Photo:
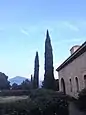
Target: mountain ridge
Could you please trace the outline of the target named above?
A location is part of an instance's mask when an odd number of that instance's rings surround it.
[[[9,79],[11,86],[14,82],[15,83],[19,85],[24,81],[27,79],[30,80],[28,78],[20,76],[17,76]]]
[[[27,79],[30,81],[30,79],[25,77],[19,76],[15,76],[17,77],[10,78],[9,81],[11,85],[14,83],[18,84],[19,85],[24,81]],[[42,81],[40,79],[39,83],[39,87],[40,89],[42,85]]]

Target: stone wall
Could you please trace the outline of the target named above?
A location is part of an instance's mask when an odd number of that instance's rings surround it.
[[[66,94],[68,94],[72,96],[77,97],[78,92],[77,91],[76,76],[78,78],[79,90],[80,91],[85,87],[84,76],[85,74],[86,76],[86,52],[84,53],[77,58],[73,60],[73,61],[63,68],[58,72],[59,78],[59,87],[60,91],[62,91],[61,84],[61,78],[63,78],[65,83]],[[70,88],[71,83],[70,85],[70,80],[71,78],[72,88],[72,92]]]

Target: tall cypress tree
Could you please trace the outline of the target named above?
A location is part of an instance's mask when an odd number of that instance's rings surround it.
[[[48,30],[47,31],[45,43],[45,73],[44,78],[43,87],[47,89],[54,89],[55,87],[55,82],[53,68],[53,56],[52,49],[51,42]]]
[[[31,88],[33,89],[34,82],[32,74],[31,75]]]
[[[39,86],[39,59],[38,52],[36,52],[35,60],[34,69],[34,88],[38,88]]]
[[[33,81],[33,77],[31,73],[31,83]]]

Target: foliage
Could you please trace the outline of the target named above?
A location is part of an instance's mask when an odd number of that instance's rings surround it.
[[[31,81],[30,81],[27,79],[24,81],[19,85],[15,83],[12,85],[11,89],[14,90],[31,90],[32,89],[32,85]]]
[[[38,52],[36,52],[35,60],[34,69],[34,80],[33,84],[34,86],[32,87],[37,88],[39,87],[39,59]]]
[[[64,94],[60,93],[50,90],[40,89],[35,89],[37,90],[32,90],[30,94],[30,98],[23,100],[18,101],[9,103],[1,103],[0,106],[0,111],[4,113],[3,115],[5,114],[14,115],[55,115],[53,114],[60,115],[68,115],[68,104],[66,98],[66,96]]]
[[[77,103],[78,107],[82,110],[86,111],[86,88],[85,88],[80,92],[79,93]]]
[[[0,90],[6,89],[10,89],[10,82],[8,80],[8,75],[7,77],[4,73],[0,72]]]
[[[67,99],[65,95],[63,93],[59,93],[52,90],[38,89],[37,90],[33,90],[30,94],[30,98],[35,102],[37,107],[40,108],[41,114],[46,115],[53,115],[55,112],[57,115],[61,115],[65,114],[63,115],[68,115],[68,104],[66,99]]]
[[[20,101],[10,102],[10,103],[2,103],[0,104],[0,113],[2,113],[2,115],[4,115],[4,114],[9,114],[9,115],[28,115],[30,112],[29,109],[31,110],[34,109],[34,106],[35,104],[33,104],[33,102],[30,100],[29,99],[26,100],[26,99],[25,100],[20,100]],[[28,109],[28,108],[30,108]],[[33,108],[32,108],[33,107]]]
[[[31,83],[27,78],[26,80],[21,83],[21,89],[24,90],[30,90],[32,88]]]
[[[59,79],[56,79],[55,82],[55,90],[58,91],[59,91]]]
[[[28,90],[4,90],[0,92],[0,96],[15,96],[28,95],[30,94],[30,91]]]
[[[13,90],[17,90],[18,88],[18,84],[14,83],[13,82],[11,89]]]
[[[55,83],[54,74],[53,69],[54,71],[53,64],[53,56],[51,42],[50,37],[48,31],[47,29],[47,31],[45,43],[45,73],[44,78],[43,87],[47,89],[55,89]]]

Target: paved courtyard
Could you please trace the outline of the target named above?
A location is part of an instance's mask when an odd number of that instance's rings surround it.
[[[73,102],[70,102],[69,107],[69,115],[86,115],[86,113],[82,112],[79,110],[78,109],[74,104]]]

